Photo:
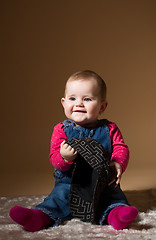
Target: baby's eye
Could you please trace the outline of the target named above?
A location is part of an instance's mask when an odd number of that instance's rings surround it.
[[[92,101],[92,99],[87,97],[83,99],[85,100],[83,101]]]
[[[77,99],[74,97],[69,97],[69,100],[73,101]]]

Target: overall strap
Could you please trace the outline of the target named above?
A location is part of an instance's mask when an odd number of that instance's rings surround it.
[[[64,127],[64,131],[67,137],[67,141],[71,139],[72,138],[91,138],[96,140],[100,143],[102,144],[110,158],[111,158],[112,151],[111,146],[111,141],[110,134],[108,126],[108,121],[107,119],[106,119],[99,120],[98,125],[98,126],[94,128],[87,128],[79,126],[76,126],[74,122],[70,120],[67,120],[63,121]]]

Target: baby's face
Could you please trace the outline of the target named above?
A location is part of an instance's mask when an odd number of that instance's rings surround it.
[[[93,78],[89,78],[89,79],[70,80],[67,82],[65,94],[65,98],[62,98],[62,106],[63,104],[65,114],[68,119],[72,120],[78,125],[84,126],[91,127],[96,125],[99,114],[101,113],[105,110],[106,106],[106,102],[102,101],[101,102],[100,91],[97,81]]]

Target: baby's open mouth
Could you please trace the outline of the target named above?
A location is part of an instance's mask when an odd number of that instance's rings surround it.
[[[72,111],[75,112],[82,113],[86,113],[86,111],[84,110],[74,110],[76,111]]]

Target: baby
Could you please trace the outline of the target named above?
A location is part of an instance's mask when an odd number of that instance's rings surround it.
[[[43,202],[38,205],[33,209],[30,209],[18,206],[13,207],[10,211],[10,217],[17,223],[23,226],[27,230],[33,232],[51,226],[57,226],[62,222],[73,218],[70,210],[69,201],[69,197],[73,168],[74,164],[78,156],[78,152],[67,142],[72,138],[91,138],[97,140],[104,148],[110,160],[110,168],[116,172],[114,176],[105,188],[102,201],[100,202],[102,206],[99,215],[98,224],[102,225],[107,224],[112,225],[114,229],[120,230],[125,228],[138,216],[138,210],[133,206],[129,205],[125,196],[120,188],[120,184],[121,177],[128,164],[129,156],[129,151],[127,146],[124,141],[120,131],[116,124],[105,119],[99,120],[99,116],[104,112],[107,106],[106,95],[106,85],[103,79],[99,75],[94,72],[89,70],[79,72],[75,73],[67,80],[64,97],[61,100],[67,120],[57,124],[54,128],[51,140],[51,146],[49,158],[51,163],[55,169],[55,184],[54,188],[49,196],[45,198]]]

